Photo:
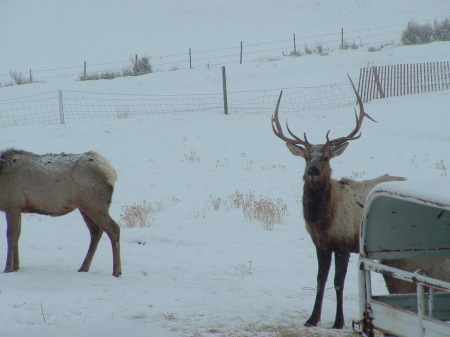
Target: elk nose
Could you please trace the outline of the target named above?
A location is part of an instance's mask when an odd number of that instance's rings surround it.
[[[319,174],[319,169],[317,167],[313,166],[309,168],[307,172],[309,174],[307,175],[314,176],[318,176]]]

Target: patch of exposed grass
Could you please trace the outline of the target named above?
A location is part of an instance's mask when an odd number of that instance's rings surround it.
[[[443,178],[447,176],[447,168],[445,164],[444,160],[440,160],[440,161],[435,163],[435,169],[439,170],[440,172],[441,177]]]
[[[148,227],[152,226],[155,218],[155,214],[162,211],[165,207],[164,203],[160,202],[150,203],[145,200],[139,203],[133,203],[132,205],[128,205],[122,206],[122,213],[120,214],[120,218],[127,228],[133,228],[140,227],[138,228]]]
[[[154,72],[150,63],[150,58],[146,56],[142,57],[137,57],[135,58],[131,57],[130,60],[131,65],[120,70],[109,70],[87,74],[80,75],[79,78],[80,81],[92,80],[107,79],[113,79],[119,77],[133,76],[137,76],[146,74]]]
[[[213,335],[217,337],[354,337],[359,335],[348,329],[339,330],[323,328],[305,328],[301,322],[283,323],[266,323],[257,322],[255,323],[248,323],[232,330],[228,330],[226,324],[218,324],[208,329],[203,333],[197,330],[195,336],[198,337],[204,337]],[[380,334],[376,333],[375,336],[383,336]]]
[[[284,216],[286,215],[288,210],[286,205],[281,198],[275,200],[262,196],[256,196],[254,192],[250,191],[245,194],[237,191],[227,198],[215,197],[214,195],[210,195],[210,206],[206,208],[218,211],[229,211],[233,208],[242,209],[245,218],[249,221],[255,220],[264,224],[267,230],[273,230],[274,224],[281,224]]]

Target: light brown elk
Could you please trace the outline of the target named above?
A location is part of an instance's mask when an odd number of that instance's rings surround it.
[[[380,263],[406,271],[413,272],[420,270],[424,273],[422,274],[441,280],[450,282],[450,258],[442,257],[437,257],[435,258],[427,258],[403,259],[381,260]],[[415,283],[401,280],[388,275],[383,275],[389,293],[394,294],[415,293],[417,290]]]
[[[350,253],[357,253],[359,248],[359,231],[363,208],[368,194],[373,187],[382,182],[393,180],[405,180],[402,178],[385,175],[372,180],[367,180],[359,182],[349,179],[333,180],[331,176],[330,160],[342,154],[347,147],[350,141],[360,138],[361,134],[357,135],[361,127],[364,117],[374,120],[364,111],[363,103],[351,79],[350,80],[360,108],[359,117],[355,111],[356,121],[356,126],[347,136],[329,140],[329,130],[326,136],[326,143],[316,145],[309,143],[305,133],[303,139],[295,135],[285,123],[291,138],[284,135],[278,116],[282,92],[280,94],[272,121],[272,127],[275,134],[284,141],[292,154],[305,158],[306,165],[303,177],[304,182],[302,203],[306,229],[311,237],[316,249],[318,265],[316,298],[312,313],[304,326],[316,326],[320,320],[325,286],[327,280],[333,253],[335,258],[335,272],[334,283],[337,301],[336,315],[333,327],[339,329],[344,327],[343,298],[344,284]]]
[[[94,152],[89,152],[81,154],[52,154],[40,155],[20,150],[10,149],[0,153],[0,210],[5,212],[7,223],[7,255],[5,273],[19,270],[19,248],[18,243],[21,230],[21,213],[37,213],[52,216],[59,216],[67,214],[75,209],[79,210],[90,232],[90,243],[87,254],[79,271],[84,272],[88,271],[102,234],[106,232],[111,242],[113,259],[113,276],[118,277],[121,273],[120,246],[120,228],[109,215],[109,208],[117,175],[113,168],[106,159]]]

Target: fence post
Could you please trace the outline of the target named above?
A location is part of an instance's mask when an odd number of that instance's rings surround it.
[[[243,44],[241,40],[240,47],[240,64],[242,64],[242,60],[243,48]]]
[[[225,66],[222,66],[222,70],[223,86],[223,90],[224,108],[224,114],[227,115],[228,115],[228,110],[227,95],[226,78]]]
[[[30,69],[29,74],[29,78],[31,84],[33,81],[32,74],[32,70]]]
[[[297,54],[296,47],[296,37],[294,32],[293,36],[294,48],[294,56],[298,55]]]
[[[87,66],[86,61],[84,61],[84,73],[83,71],[84,75],[84,78],[86,78]]]
[[[375,82],[379,93],[380,98],[385,98],[385,94],[382,87],[378,74],[378,71],[376,66],[373,66],[372,69],[374,77]]]
[[[345,48],[344,47],[344,32],[342,27],[341,29],[341,49]]]
[[[191,48],[189,48],[189,59],[190,69],[192,69],[192,61],[191,52]]]
[[[64,117],[64,106],[63,101],[62,90],[59,90],[58,93],[59,104],[60,120],[61,124],[65,124]]]

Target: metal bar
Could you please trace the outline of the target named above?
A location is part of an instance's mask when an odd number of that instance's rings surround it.
[[[363,317],[367,307],[367,302],[371,295],[367,290],[367,284],[370,283],[370,273],[362,268],[359,268],[358,274],[359,292],[359,305],[360,317]]]
[[[418,318],[420,330],[420,336],[424,336],[423,320],[425,315],[425,311],[424,292],[424,287],[421,283],[417,283],[417,303],[418,307],[417,308],[418,314]]]

